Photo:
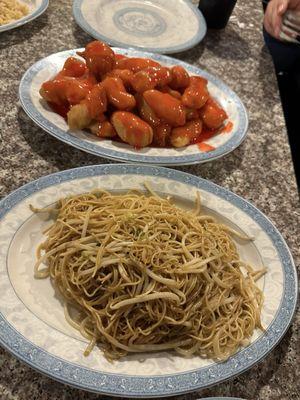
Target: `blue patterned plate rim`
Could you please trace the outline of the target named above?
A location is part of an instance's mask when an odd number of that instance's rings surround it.
[[[195,400],[245,400],[241,398],[231,397],[210,397],[208,398],[200,398]]]
[[[171,65],[180,65],[188,69],[192,74],[201,75],[228,95],[236,105],[239,118],[239,124],[236,130],[232,136],[227,142],[210,152],[185,155],[173,156],[151,156],[122,152],[114,149],[102,147],[78,138],[59,128],[45,117],[38,111],[33,103],[30,93],[31,84],[38,72],[46,66],[53,55],[48,56],[32,65],[25,73],[22,78],[19,87],[19,96],[22,107],[26,113],[37,125],[50,134],[65,143],[81,150],[95,155],[122,162],[133,162],[154,165],[174,166],[175,165],[192,165],[214,160],[224,156],[230,153],[240,145],[246,137],[248,126],[248,118],[246,109],[237,94],[218,78],[203,70],[197,67],[177,59],[166,56],[129,49],[114,48],[116,53],[139,57],[152,58],[157,61]],[[76,51],[81,51],[84,49],[75,49],[57,53],[55,54],[66,58],[71,55],[74,55]]]
[[[162,177],[187,184],[199,189],[204,190],[230,202],[253,219],[269,237],[277,251],[283,269],[284,283],[283,294],[280,306],[276,315],[266,332],[250,345],[240,351],[223,363],[217,363],[191,371],[174,374],[147,377],[137,376],[129,376],[113,373],[103,373],[73,364],[55,356],[34,345],[14,329],[6,320],[0,312],[0,344],[15,356],[35,369],[63,383],[85,390],[117,396],[137,397],[144,398],[169,396],[197,390],[214,385],[239,375],[262,360],[278,343],[287,331],[296,309],[298,288],[297,274],[292,256],[282,236],[269,219],[252,204],[235,194],[207,180],[176,170],[153,166],[112,164],[81,167],[56,173],[40,178],[21,187],[13,192],[0,202],[0,220],[18,204],[30,195],[43,189],[64,182],[93,176],[118,175],[126,175],[130,174],[145,176],[149,178]]]
[[[111,45],[119,47],[125,47],[137,49],[155,53],[170,54],[179,52],[187,50],[192,48],[202,41],[206,34],[207,30],[207,25],[204,17],[200,10],[196,6],[192,4],[190,0],[182,0],[193,12],[197,20],[198,24],[198,29],[193,38],[189,40],[183,44],[179,46],[175,44],[171,47],[149,47],[145,48],[144,46],[133,46],[129,43],[123,42],[116,40],[109,36],[104,35],[100,33],[96,30],[87,22],[82,13],[81,9],[82,3],[87,0],[73,0],[73,13],[75,20],[80,27],[86,32],[96,39],[105,41]],[[142,5],[143,1],[140,1],[141,5]]]
[[[14,21],[10,23],[0,26],[0,33],[6,31],[16,28],[25,24],[33,20],[38,17],[43,13],[45,12],[49,4],[49,0],[42,0],[42,2],[38,8],[33,12],[24,17],[19,20]]]

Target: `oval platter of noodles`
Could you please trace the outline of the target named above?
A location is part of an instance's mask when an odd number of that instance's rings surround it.
[[[88,391],[126,397],[162,397],[195,390],[213,385],[237,375],[254,365],[271,351],[284,335],[294,314],[297,297],[297,278],[291,254],[281,235],[267,217],[251,204],[234,194],[206,180],[178,171],[157,167],[115,164],[84,167],[57,173],[41,178],[18,189],[0,202],[0,341],[3,347],[25,363],[56,380]]]

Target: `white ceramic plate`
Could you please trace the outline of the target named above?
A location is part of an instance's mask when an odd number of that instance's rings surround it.
[[[226,397],[210,397],[208,398],[200,398],[195,400],[244,400],[240,398]]]
[[[25,4],[28,5],[29,9],[29,14],[18,20],[16,20],[4,25],[0,25],[0,33],[9,30],[16,28],[29,22],[41,15],[43,13],[44,13],[48,6],[49,2],[49,0],[20,0],[20,2]]]
[[[132,162],[162,165],[182,165],[195,164],[213,160],[228,154],[241,144],[247,135],[248,120],[246,110],[238,96],[218,78],[196,67],[178,60],[165,56],[133,50],[127,50],[115,48],[116,53],[125,54],[131,57],[142,57],[151,58],[165,65],[181,65],[187,69],[191,75],[201,75],[208,79],[208,87],[210,92],[221,104],[226,111],[232,124],[232,128],[229,132],[217,135],[205,142],[214,148],[212,151],[206,152],[199,149],[198,145],[191,145],[184,148],[162,148],[148,147],[138,150],[129,145],[110,140],[104,140],[84,131],[69,131],[66,121],[60,116],[52,111],[45,101],[39,96],[39,90],[43,82],[52,78],[62,67],[66,59],[70,56],[74,56],[79,49],[57,53],[47,57],[41,60],[28,69],[21,81],[19,89],[20,101],[25,111],[32,120],[43,129],[52,135],[70,145],[95,155],[124,162]]]
[[[206,33],[207,28],[205,20],[200,10],[188,0],[149,0],[145,1],[137,0],[73,0],[73,11],[74,17],[79,26],[93,37],[115,46],[128,48],[137,48],[141,50],[162,53],[173,53],[189,49],[193,47],[202,40]]]
[[[22,187],[10,195],[0,203],[0,343],[17,357],[36,369],[62,382],[87,390],[112,395],[134,397],[159,397],[197,390],[233,377],[254,365],[271,351],[285,333],[290,323],[295,309],[297,297],[297,276],[291,255],[281,235],[267,218],[251,204],[230,192],[210,182],[188,174],[164,168],[121,164],[84,167],[49,175]],[[220,363],[195,357],[187,359],[169,352],[132,355],[111,364],[104,358],[99,350],[95,348],[89,357],[83,357],[86,341],[65,321],[62,305],[48,279],[35,281],[33,274],[36,247],[43,239],[42,230],[50,223],[39,216],[33,215],[29,208],[30,204],[39,207],[45,207],[67,195],[86,192],[99,187],[111,190],[121,190],[133,188],[142,188],[145,181],[149,182],[154,190],[163,194],[173,195],[180,206],[193,207],[196,190],[200,190],[202,200],[207,212],[211,213],[232,227],[255,238],[254,242],[243,244],[236,242],[242,259],[259,268],[264,264],[269,270],[259,284],[264,293],[265,300],[262,312],[262,322],[267,331],[256,331],[251,339],[251,344],[237,353],[225,362]]]

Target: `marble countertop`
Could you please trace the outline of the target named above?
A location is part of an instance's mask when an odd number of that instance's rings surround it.
[[[248,137],[240,147],[224,158],[202,165],[178,168],[210,180],[229,189],[249,200],[268,216],[282,233],[292,251],[297,267],[300,263],[299,238],[299,200],[280,100],[271,59],[264,45],[261,30],[262,12],[260,0],[239,1],[232,18],[225,32],[209,32],[204,41],[193,49],[175,56],[183,60],[199,66],[220,77],[240,96],[248,110],[250,122]],[[1,198],[20,186],[41,176],[57,171],[80,166],[109,162],[82,152],[56,140],[36,126],[23,112],[18,101],[18,86],[23,73],[37,60],[57,51],[84,46],[91,38],[76,25],[72,16],[70,0],[51,0],[47,12],[36,20],[18,29],[2,33],[0,39],[0,195]],[[299,399],[300,387],[299,359],[299,312],[282,342],[258,365],[233,380],[200,392],[176,397],[187,400],[211,396],[226,396],[241,397],[248,400],[259,399],[270,400]],[[107,399],[107,397],[88,393],[57,383],[29,368],[1,349],[0,354],[0,400],[52,399],[77,400]]]

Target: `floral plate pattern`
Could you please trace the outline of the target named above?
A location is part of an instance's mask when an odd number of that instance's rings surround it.
[[[73,13],[75,20],[80,27],[96,39],[104,41],[115,46],[128,48],[137,48],[141,50],[168,54],[186,50],[193,47],[197,44],[205,37],[207,29],[206,22],[200,10],[188,0],[148,0],[147,2],[138,0],[73,0]]]

